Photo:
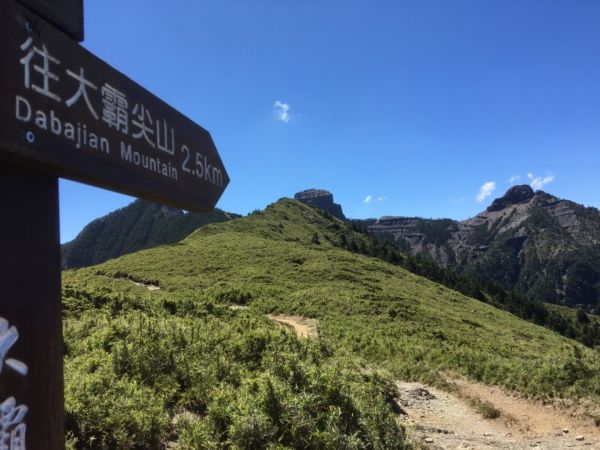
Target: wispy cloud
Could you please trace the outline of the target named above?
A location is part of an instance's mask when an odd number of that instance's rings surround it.
[[[539,190],[544,186],[554,181],[555,179],[554,175],[551,173],[545,176],[536,176],[530,172],[526,175],[529,180],[530,186],[535,190]]]
[[[371,204],[375,202],[380,203],[384,202],[387,198],[387,196],[376,196],[376,197],[370,194],[369,193],[362,201],[362,203],[367,204]]]
[[[519,175],[512,175],[507,181],[508,183],[512,185],[513,184],[521,179],[521,176]]]
[[[273,109],[276,119],[285,123],[289,122],[291,118],[290,112],[291,106],[287,103],[278,100],[273,103]]]
[[[492,181],[488,181],[481,186],[478,193],[476,197],[476,201],[479,203],[483,202],[486,198],[490,196],[495,189],[496,187],[496,182]]]

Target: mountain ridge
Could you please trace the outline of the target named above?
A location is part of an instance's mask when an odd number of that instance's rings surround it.
[[[320,189],[310,189],[296,194],[295,199],[327,212],[340,219],[349,220],[380,239],[393,241],[400,251],[431,258],[437,265],[483,281],[489,280],[517,293],[550,303],[580,307],[592,312],[600,312],[600,212],[595,208],[583,206],[568,200],[561,199],[541,190],[535,191],[528,185],[513,186],[476,216],[463,220],[394,216],[383,216],[378,219],[354,220],[345,218],[340,205],[334,202],[331,192]],[[239,216],[216,210],[211,213],[191,214],[138,200],[127,207],[92,222],[74,240],[62,246],[63,268],[84,267],[145,248],[179,241],[195,229],[208,223],[225,221]]]
[[[494,200],[488,208],[472,218],[460,221],[449,219],[424,219],[415,217],[385,216],[368,223],[368,231],[382,239],[392,239],[398,248],[414,255],[421,254],[429,257],[441,266],[501,283],[505,287],[547,302],[585,307],[590,310],[598,308],[600,295],[600,211],[592,207],[585,207],[574,202],[559,198],[540,190],[534,192],[528,185],[511,187],[504,196]]]
[[[217,209],[211,212],[203,213],[187,213],[181,210],[138,199],[126,206],[92,221],[71,241],[61,245],[61,260],[63,268],[73,268],[89,266],[129,253],[155,246],[177,242],[199,227],[212,223],[226,221],[240,216]]]
[[[319,319],[323,337],[347,345],[362,355],[369,355],[376,346],[384,354],[393,350],[404,357],[388,359],[384,366],[398,376],[411,379],[432,375],[445,368],[490,383],[508,384],[511,388],[526,391],[532,378],[545,380],[547,393],[582,388],[567,382],[559,388],[562,378],[543,374],[539,371],[554,370],[557,354],[549,351],[549,345],[568,359],[573,345],[596,362],[596,352],[544,328],[518,318],[508,312],[474,299],[379,259],[350,252],[340,246],[351,240],[358,246],[367,245],[366,236],[352,231],[348,225],[319,210],[290,199],[283,199],[240,220],[208,225],[195,231],[181,242],[122,256],[97,266],[63,273],[64,283],[68,289],[75,284],[90,289],[108,289],[133,295],[163,296],[178,293],[183,296],[199,296],[216,299],[223,305],[241,304],[266,313],[296,314]],[[143,284],[144,279],[160,286],[159,291],[149,291]],[[522,365],[517,367],[502,360],[517,356]],[[507,335],[506,348],[500,352],[493,350]],[[343,322],[355,316],[363,320],[344,327]],[[418,362],[424,357],[428,357],[427,370]],[[360,331],[362,338],[356,341],[351,336]],[[511,371],[518,371],[520,376],[506,376]],[[521,334],[536,338],[523,340]],[[383,362],[380,355],[372,361]],[[547,367],[539,358],[550,363]],[[418,333],[420,343],[414,341]]]

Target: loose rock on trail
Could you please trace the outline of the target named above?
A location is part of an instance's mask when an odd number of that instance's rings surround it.
[[[462,380],[454,380],[457,393],[450,393],[418,383],[397,382],[400,395],[398,403],[405,414],[400,416],[400,421],[406,426],[410,436],[424,448],[439,449],[512,449],[564,450],[571,448],[600,449],[600,431],[590,418],[577,416],[570,410],[564,410],[538,402],[513,396],[496,387],[486,386]],[[501,412],[498,419],[486,419],[468,403],[467,398],[490,403]]]

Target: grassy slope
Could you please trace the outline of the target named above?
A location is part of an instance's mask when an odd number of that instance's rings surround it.
[[[196,232],[180,243],[125,256],[92,268],[63,274],[65,286],[83,286],[87,289],[105,288],[139,297],[156,295],[124,279],[113,278],[114,273],[123,272],[139,280],[157,280],[165,293],[231,300],[251,298],[251,309],[263,312],[275,311],[305,315],[319,319],[323,336],[341,351],[358,355],[389,370],[397,377],[438,381],[440,372],[453,372],[492,384],[501,384],[528,395],[547,397],[556,395],[574,398],[584,396],[596,401],[600,393],[600,354],[556,334],[379,260],[347,252],[333,246],[346,225],[320,214],[317,210],[290,200],[282,200],[261,213],[219,225],[210,225]]]

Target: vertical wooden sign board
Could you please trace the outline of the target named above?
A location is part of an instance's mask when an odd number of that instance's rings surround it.
[[[0,253],[0,366],[0,448],[13,449],[60,449],[64,447],[63,416],[63,382],[59,236],[58,203],[58,181],[57,177],[0,166],[0,202],[3,212],[0,227],[2,247]]]
[[[212,211],[230,180],[209,133],[131,80],[78,45],[83,35],[82,0],[0,0],[0,197],[0,371],[0,450],[64,449],[63,408],[63,382],[58,201],[58,177],[65,177],[173,206],[195,211]]]

